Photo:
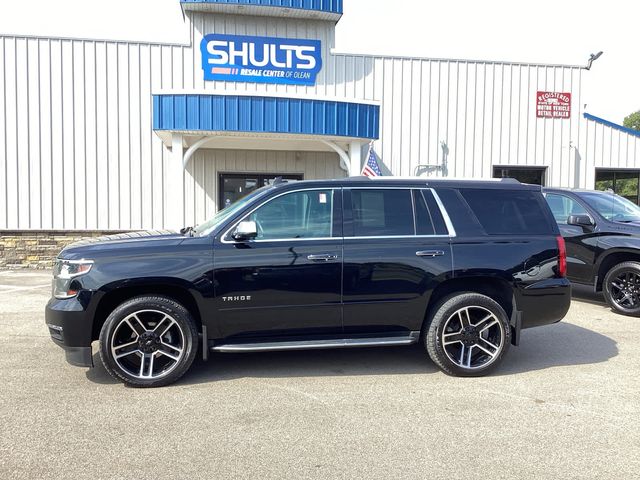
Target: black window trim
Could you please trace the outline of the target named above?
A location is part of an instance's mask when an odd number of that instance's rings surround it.
[[[332,202],[335,202],[335,196],[340,193],[353,190],[386,190],[384,189],[406,190],[410,192],[412,200],[414,224],[415,224],[415,205],[413,205],[413,195],[412,191],[417,191],[421,193],[425,190],[430,191],[437,204],[449,234],[417,235],[366,236],[346,236],[343,231],[341,236],[329,237],[287,239],[279,239],[249,240],[249,242],[257,243],[280,242],[293,242],[316,241],[369,239],[400,239],[423,238],[453,238],[457,236],[451,220],[441,200],[433,188],[425,188],[412,186],[398,187],[381,186],[353,187],[349,186],[347,187],[332,187],[326,188],[314,187],[291,190],[286,191],[265,200],[255,207],[245,213],[238,219],[231,222],[232,226],[224,231],[220,238],[221,243],[226,244],[235,244],[237,243],[231,236],[233,230],[248,216],[263,206],[280,197],[287,194],[308,191],[315,191],[332,190],[333,194]],[[342,200],[342,209],[343,217],[347,208]]]

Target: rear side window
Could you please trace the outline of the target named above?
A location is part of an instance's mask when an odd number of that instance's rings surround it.
[[[365,190],[356,189],[351,191],[351,207],[353,218],[353,235],[358,237],[375,236],[413,236],[415,231],[414,224],[412,199],[410,190],[393,189]]]
[[[526,190],[477,189],[459,189],[461,194],[486,233],[490,235],[546,235],[554,232],[546,211],[547,207],[540,193]]]

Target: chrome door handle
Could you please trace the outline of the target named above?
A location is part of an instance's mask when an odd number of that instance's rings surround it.
[[[431,250],[429,251],[420,251],[416,252],[416,255],[420,257],[428,257],[432,258],[446,255],[444,251],[436,250]]]
[[[337,260],[338,256],[337,255],[327,254],[321,254],[317,255],[308,255],[308,260],[313,261],[321,262],[322,261],[326,262],[331,261]]]

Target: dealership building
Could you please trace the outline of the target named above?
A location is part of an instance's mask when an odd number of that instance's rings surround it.
[[[181,3],[191,35],[187,45],[85,39],[0,35],[0,266],[46,265],[60,245],[80,236],[143,229],[170,229],[201,223],[225,206],[277,176],[293,179],[323,179],[359,175],[371,147],[386,175],[403,176],[484,178],[512,176],[528,182],[562,187],[613,188],[638,203],[640,170],[640,134],[584,112],[587,65],[555,65],[509,62],[345,54],[335,42],[335,28],[343,13],[343,0],[185,0]]]

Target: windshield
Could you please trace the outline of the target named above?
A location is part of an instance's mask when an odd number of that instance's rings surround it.
[[[588,204],[607,220],[621,222],[627,222],[640,221],[640,207],[632,202],[615,194],[602,194],[591,193],[580,195]]]
[[[197,226],[194,230],[195,235],[200,236],[208,235],[220,225],[228,219],[232,217],[244,208],[256,198],[263,194],[272,187],[268,186],[259,189],[246,196],[224,209],[220,211],[209,220],[208,221]]]

